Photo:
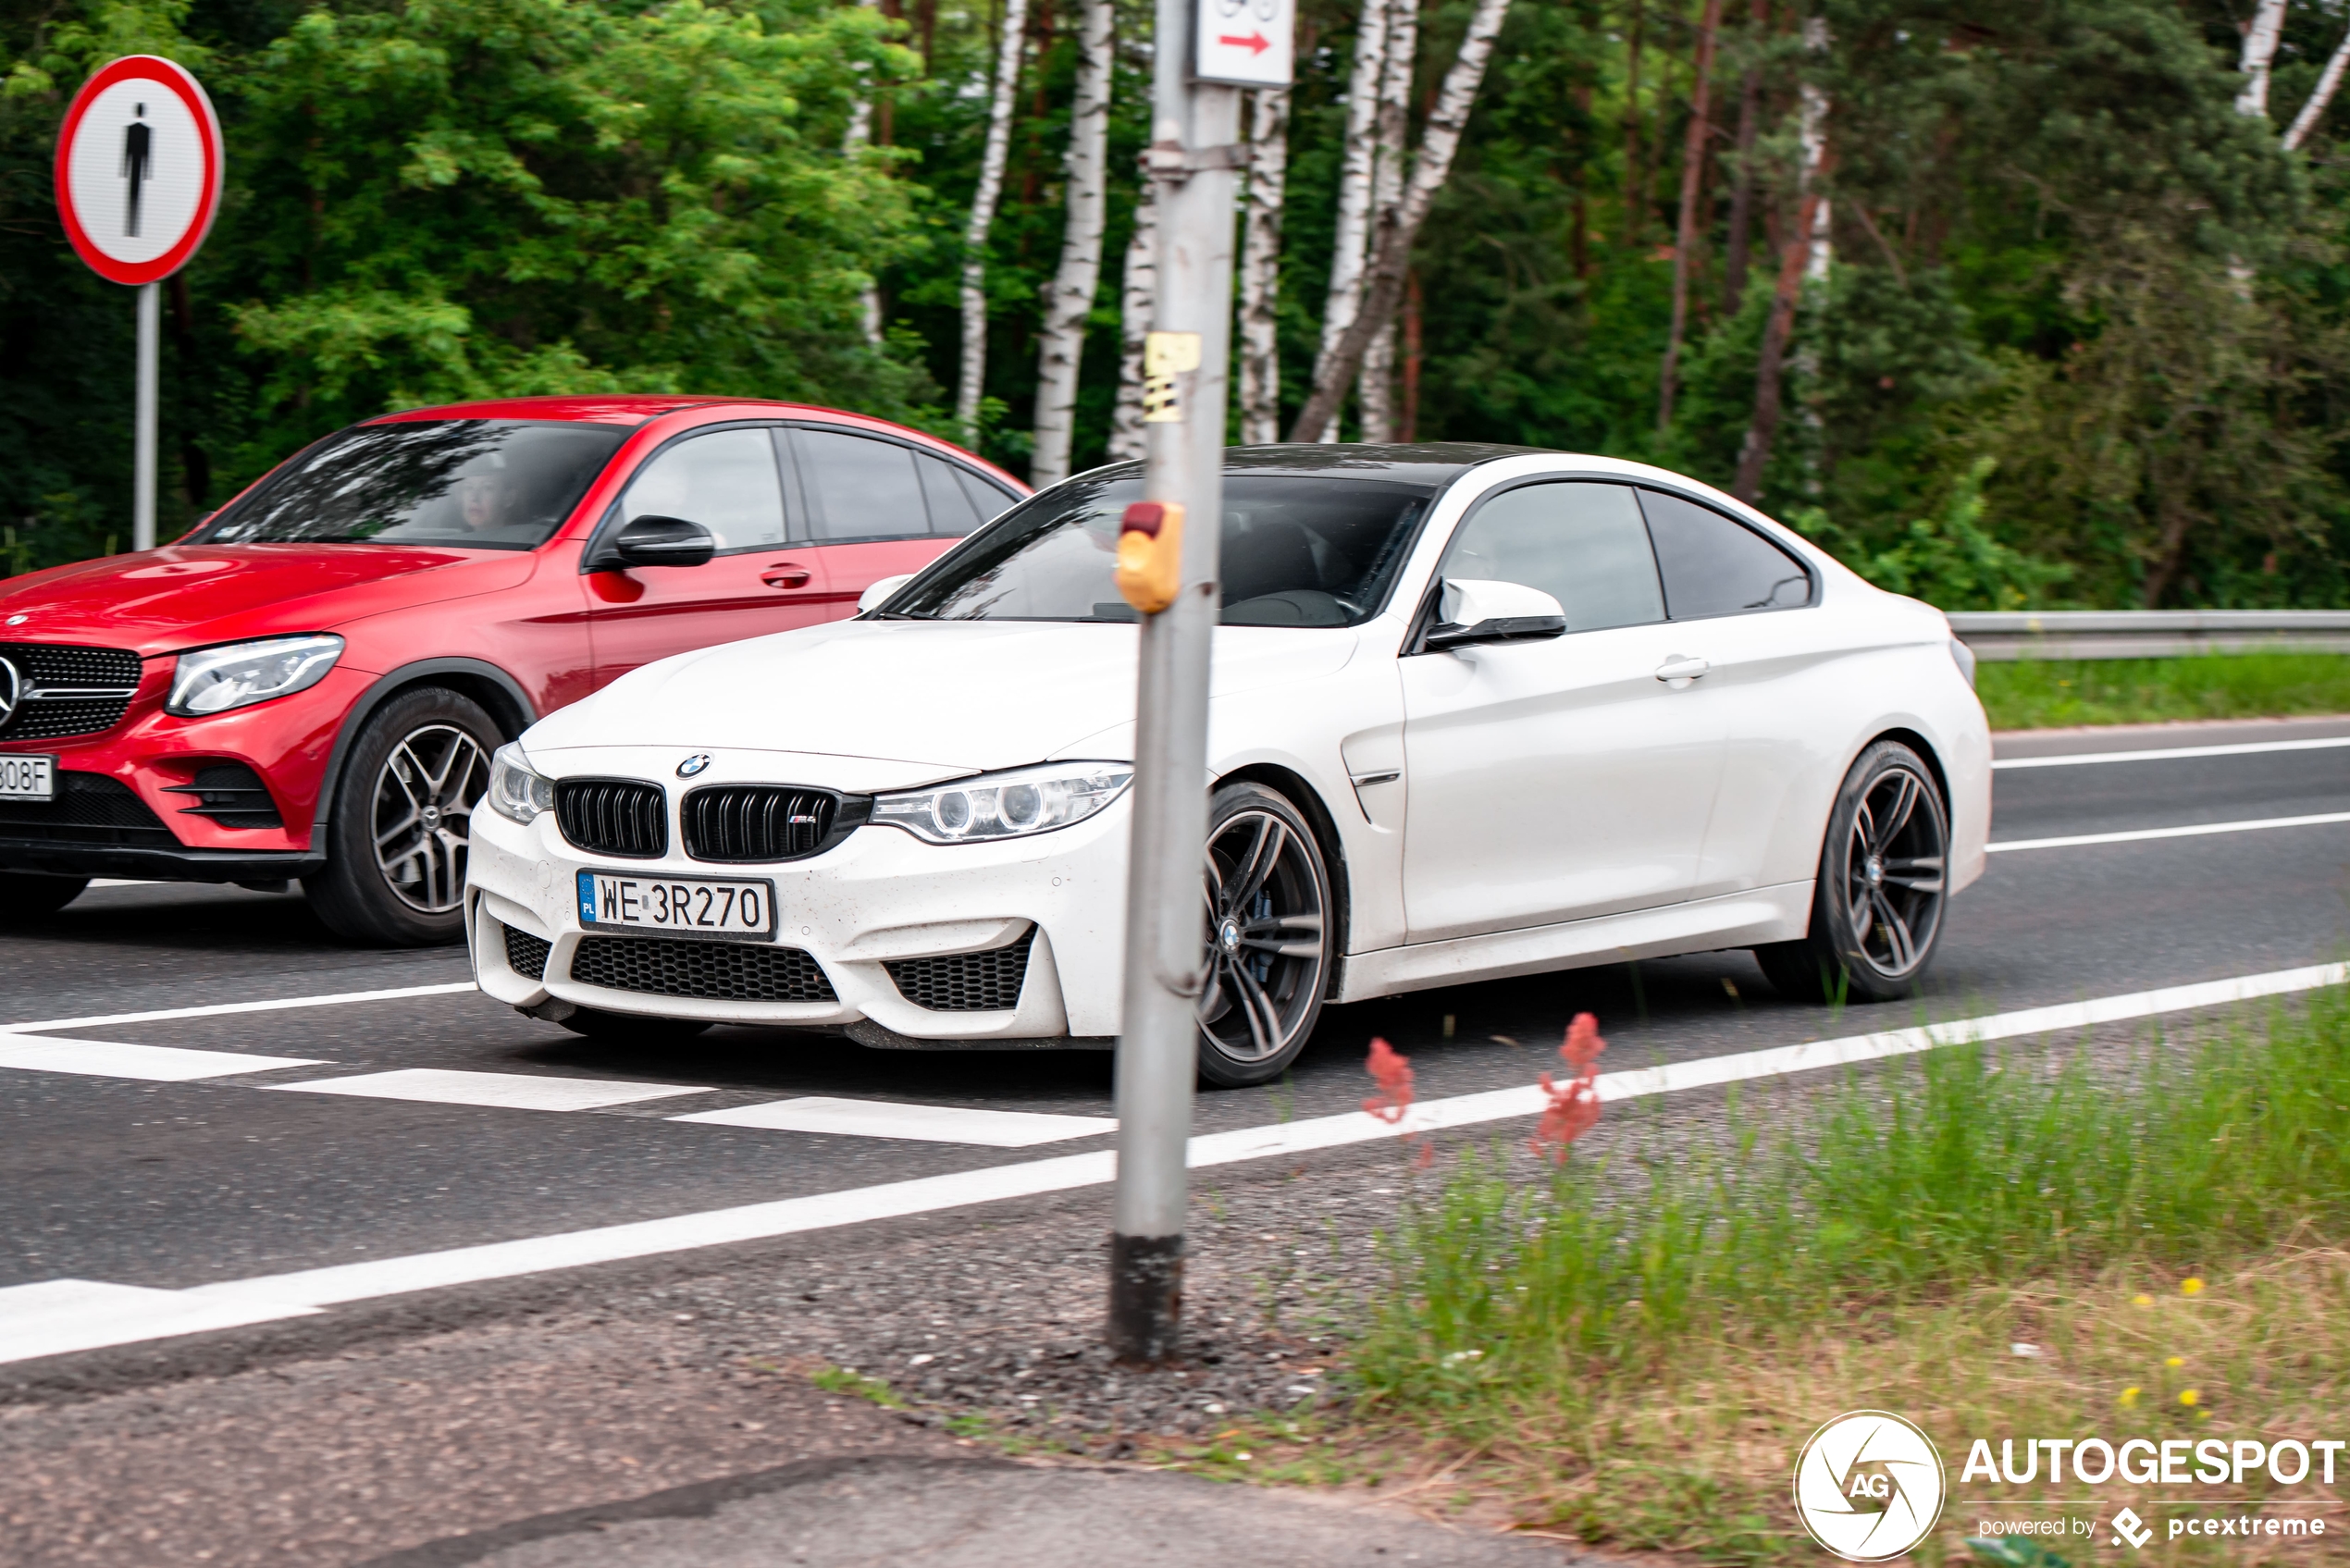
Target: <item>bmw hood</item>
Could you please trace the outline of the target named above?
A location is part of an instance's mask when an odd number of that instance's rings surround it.
[[[1137,628],[1113,623],[859,620],[819,626],[677,656],[631,672],[598,695],[542,720],[523,739],[527,754],[560,775],[576,771],[562,754],[595,752],[600,767],[615,748],[648,747],[687,753],[755,751],[887,761],[895,787],[1068,757],[1121,759],[1131,756]],[[1221,628],[1217,636],[1213,689],[1217,696],[1326,675],[1349,661],[1360,638],[1349,629]]]

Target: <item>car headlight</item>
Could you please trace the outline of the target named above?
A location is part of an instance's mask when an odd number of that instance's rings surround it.
[[[917,791],[878,796],[870,821],[898,826],[928,843],[947,844],[1007,838],[1052,831],[1081,821],[1107,808],[1129,785],[1134,770],[1127,763],[1068,762],[990,774]]]
[[[492,755],[487,801],[494,811],[518,823],[528,824],[538,815],[553,809],[553,783],[531,770],[518,745],[508,742]]]
[[[165,705],[166,711],[178,716],[206,716],[241,708],[306,689],[325,677],[342,652],[345,640],[331,634],[247,642],[186,652],[178,656],[172,687]]]

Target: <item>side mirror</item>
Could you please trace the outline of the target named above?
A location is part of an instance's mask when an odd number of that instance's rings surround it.
[[[878,579],[864,589],[859,599],[857,608],[860,615],[877,609],[912,578],[913,574],[904,574]]]
[[[1551,638],[1563,635],[1567,629],[1563,608],[1552,595],[1523,585],[1495,580],[1449,579],[1442,584],[1439,604],[1439,622],[1423,637],[1423,646],[1429,650],[1442,650],[1478,644]]]
[[[634,518],[600,543],[586,564],[586,570],[596,571],[634,567],[690,567],[703,565],[715,555],[715,537],[701,525],[677,518],[649,514]]]

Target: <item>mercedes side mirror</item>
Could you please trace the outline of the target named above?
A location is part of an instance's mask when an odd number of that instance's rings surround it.
[[[860,615],[878,608],[892,597],[912,578],[913,574],[903,574],[876,580],[862,591],[859,599],[857,608]]]
[[[1523,585],[1495,580],[1448,579],[1442,584],[1439,603],[1439,621],[1423,637],[1423,646],[1429,650],[1445,650],[1471,645],[1550,638],[1563,635],[1567,628],[1562,606],[1551,594]]]
[[[650,514],[635,517],[600,544],[587,567],[592,571],[636,567],[695,567],[708,562],[715,553],[716,542],[711,532],[701,525],[673,517]]]

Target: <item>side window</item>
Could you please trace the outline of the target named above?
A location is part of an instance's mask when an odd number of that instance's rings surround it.
[[[915,453],[905,446],[839,431],[796,427],[792,433],[806,510],[804,533],[814,542],[839,539],[924,536],[934,531],[915,466]]]
[[[777,464],[767,428],[735,428],[692,437],[666,448],[641,469],[629,485],[622,508],[625,521],[649,514],[674,517],[699,524],[713,534],[720,552],[779,546],[784,540],[784,512]]]
[[[959,482],[983,522],[991,520],[1024,499],[1014,492],[1003,489],[969,470],[956,469],[956,475]]]
[[[959,537],[974,531],[984,519],[961,485],[955,466],[928,453],[916,453],[915,460],[928,507],[932,533],[942,536]]]
[[[1755,531],[1711,509],[1663,492],[1641,490],[1639,495],[1652,536],[1671,617],[1676,620],[1805,606],[1810,602],[1812,584],[1808,570],[1786,550]]]
[[[1446,578],[1502,580],[1540,589],[1555,598],[1563,607],[1570,633],[1661,622],[1666,617],[1649,537],[1631,488],[1590,482],[1553,482],[1519,487],[1489,500],[1464,524],[1448,549],[1441,573]]]

